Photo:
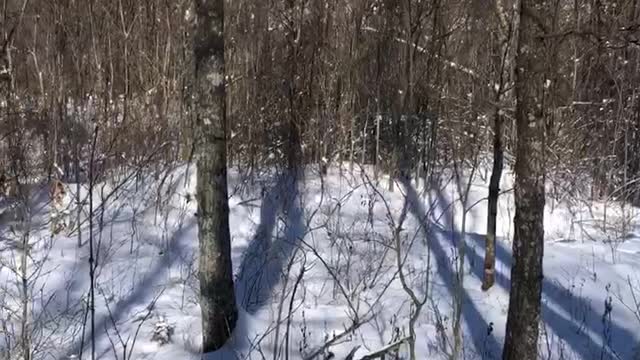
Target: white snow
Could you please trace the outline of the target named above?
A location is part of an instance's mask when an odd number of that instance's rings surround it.
[[[452,350],[458,242],[466,241],[464,285],[462,292],[464,359],[499,359],[507,315],[513,211],[513,192],[502,194],[499,207],[496,285],[486,293],[480,290],[483,267],[487,183],[477,177],[470,188],[464,240],[461,235],[463,211],[456,184],[446,175],[425,194],[422,187],[398,183],[394,193],[388,192],[386,177],[375,187],[372,172],[357,169],[351,174],[347,165],[342,169],[332,168],[323,180],[316,171],[308,170],[296,187],[285,177],[265,177],[250,185],[231,170],[229,185],[232,252],[240,317],[232,338],[223,349],[207,356],[212,359],[303,359],[315,353],[318,359],[343,359],[354,349],[354,360],[398,342],[400,358],[408,359],[408,347],[401,341],[409,335],[409,318],[415,308],[399,280],[392,228],[399,221],[406,198],[408,215],[400,234],[403,273],[416,297],[428,299],[416,323],[416,350],[418,359],[445,359]],[[194,165],[178,167],[163,173],[122,176],[94,186],[94,246],[97,256],[95,338],[97,359],[200,359],[200,311],[198,303],[197,253],[198,249]],[[640,229],[636,226],[638,209],[616,203],[562,201],[547,205],[543,302],[540,347],[542,357],[556,359],[631,359],[638,354],[640,319]],[[58,359],[89,358],[91,349],[90,321],[86,316],[89,286],[88,263],[89,244],[88,201],[84,201],[81,226],[82,246],[78,249],[74,183],[67,186],[67,230],[51,237],[46,189],[33,189],[31,203],[33,217],[30,228],[29,307],[34,359]],[[19,275],[22,227],[5,221],[0,227],[0,353],[19,358],[21,308]],[[501,189],[513,188],[511,174],[506,173]],[[88,196],[87,186],[83,184],[81,198]]]

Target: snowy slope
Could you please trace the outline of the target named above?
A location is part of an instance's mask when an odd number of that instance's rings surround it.
[[[386,191],[388,180],[382,180],[377,187],[368,172],[332,169],[324,179],[310,169],[296,186],[285,177],[266,176],[254,183],[242,181],[236,172],[230,174],[232,251],[240,319],[232,340],[210,359],[301,359],[311,357],[344,359],[351,352],[355,360],[408,337],[410,318],[415,310],[409,293],[402,287],[398,264],[413,295],[425,301],[415,324],[417,359],[446,358],[452,350],[456,299],[461,299],[464,359],[500,359],[508,304],[513,206],[512,192],[502,195],[499,208],[497,285],[486,293],[480,290],[486,217],[487,183],[476,177],[470,189],[466,212],[451,176],[443,176],[427,193],[411,184],[397,184],[395,193]],[[197,235],[194,169],[183,166],[164,173],[115,178],[95,186],[93,202],[97,210],[93,226],[94,245],[97,256],[95,351],[98,359],[199,359],[200,316],[197,298]],[[546,220],[545,269],[540,357],[549,359],[632,359],[640,339],[640,315],[631,288],[640,299],[640,231],[634,227],[636,209],[621,209],[618,203],[571,203],[567,201],[547,207]],[[31,328],[35,359],[64,359],[91,356],[91,331],[86,309],[89,287],[88,262],[90,228],[87,220],[88,200],[84,204],[81,223],[82,247],[77,248],[78,234],[74,223],[59,235],[51,236],[46,190],[33,191],[32,207],[34,216],[29,235],[32,256],[28,266]],[[25,230],[3,224],[0,281],[1,354],[18,355],[21,313],[20,240]],[[66,222],[76,222],[75,185],[70,183],[66,200],[69,206]],[[465,241],[464,287],[456,287],[460,244]],[[398,233],[401,249],[399,263],[393,234],[406,212],[406,219]],[[408,346],[404,342],[398,349],[400,358],[408,358]],[[502,189],[511,188],[511,178],[507,174]],[[158,340],[171,332],[167,345]],[[82,199],[88,195],[87,187],[82,187]],[[162,335],[154,340],[154,328]]]

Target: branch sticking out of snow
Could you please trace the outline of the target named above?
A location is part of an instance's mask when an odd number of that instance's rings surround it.
[[[369,354],[364,356],[365,357],[360,358],[360,360],[370,360],[383,358],[386,354],[397,349],[404,343],[408,342],[410,339],[410,337],[406,337],[397,341],[386,346],[381,349]]]

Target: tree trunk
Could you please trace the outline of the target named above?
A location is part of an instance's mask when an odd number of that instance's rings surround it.
[[[489,289],[495,284],[495,257],[497,216],[501,177],[504,163],[504,149],[503,138],[504,120],[500,104],[504,93],[510,93],[510,89],[505,91],[508,80],[513,78],[513,60],[512,53],[513,33],[512,29],[519,23],[514,15],[510,21],[507,20],[508,16],[501,1],[497,1],[496,9],[500,23],[497,29],[499,42],[500,45],[496,47],[497,53],[501,54],[496,63],[498,81],[494,101],[496,105],[494,114],[493,165],[489,186],[487,228],[485,243],[484,275],[482,287],[483,292]]]
[[[487,228],[485,248],[484,273],[482,288],[485,291],[491,288],[495,282],[495,262],[496,230],[498,203],[500,188],[500,182],[503,169],[503,153],[502,134],[503,120],[499,109],[496,109],[494,121],[493,158],[493,164],[489,187]]]
[[[289,30],[286,37],[287,45],[287,59],[288,71],[286,80],[287,86],[287,93],[289,109],[289,116],[286,131],[286,143],[287,169],[294,180],[297,180],[298,172],[302,163],[301,128],[301,120],[298,116],[299,90],[296,85],[297,69],[297,42],[296,33],[300,31],[297,26],[295,20],[295,0],[287,0],[287,11],[289,16],[288,27]]]
[[[379,180],[380,164],[380,124],[381,118],[380,109],[379,105],[377,108],[375,130],[375,148],[374,171],[374,177],[377,184],[378,178]]]
[[[548,10],[551,6],[548,0],[522,0],[520,7],[520,21],[516,60],[516,116],[517,138],[515,174],[515,198],[516,210],[514,222],[513,265],[511,272],[511,286],[509,307],[503,356],[503,360],[518,360],[537,359],[539,326],[541,302],[543,259],[545,188],[544,147],[545,135],[544,88],[547,81],[545,45],[542,32],[537,21],[546,21],[551,14]]]
[[[237,313],[232,275],[227,184],[226,127],[225,115],[224,56],[224,0],[195,0],[195,17],[193,46],[195,66],[194,93],[199,142],[197,149],[197,189],[200,254],[199,268],[203,339],[203,353],[214,351],[223,346],[234,329],[237,321]]]

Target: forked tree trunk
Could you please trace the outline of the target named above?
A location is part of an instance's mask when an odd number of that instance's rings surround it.
[[[200,252],[199,271],[203,337],[202,350],[204,354],[222,348],[236,326],[237,313],[232,275],[227,184],[227,172],[224,67],[224,0],[195,0],[195,17],[193,45],[195,68],[194,90],[195,101],[194,108],[196,115],[198,131],[197,158],[197,183],[198,221]]]
[[[514,222],[513,261],[509,307],[503,356],[503,360],[537,360],[543,267],[543,259],[545,188],[544,148],[545,136],[545,84],[548,78],[546,72],[547,58],[545,42],[553,40],[546,39],[538,21],[546,22],[551,15],[551,0],[522,0],[520,6],[520,21],[516,60],[516,116],[517,138],[515,174],[515,198],[516,210]]]

